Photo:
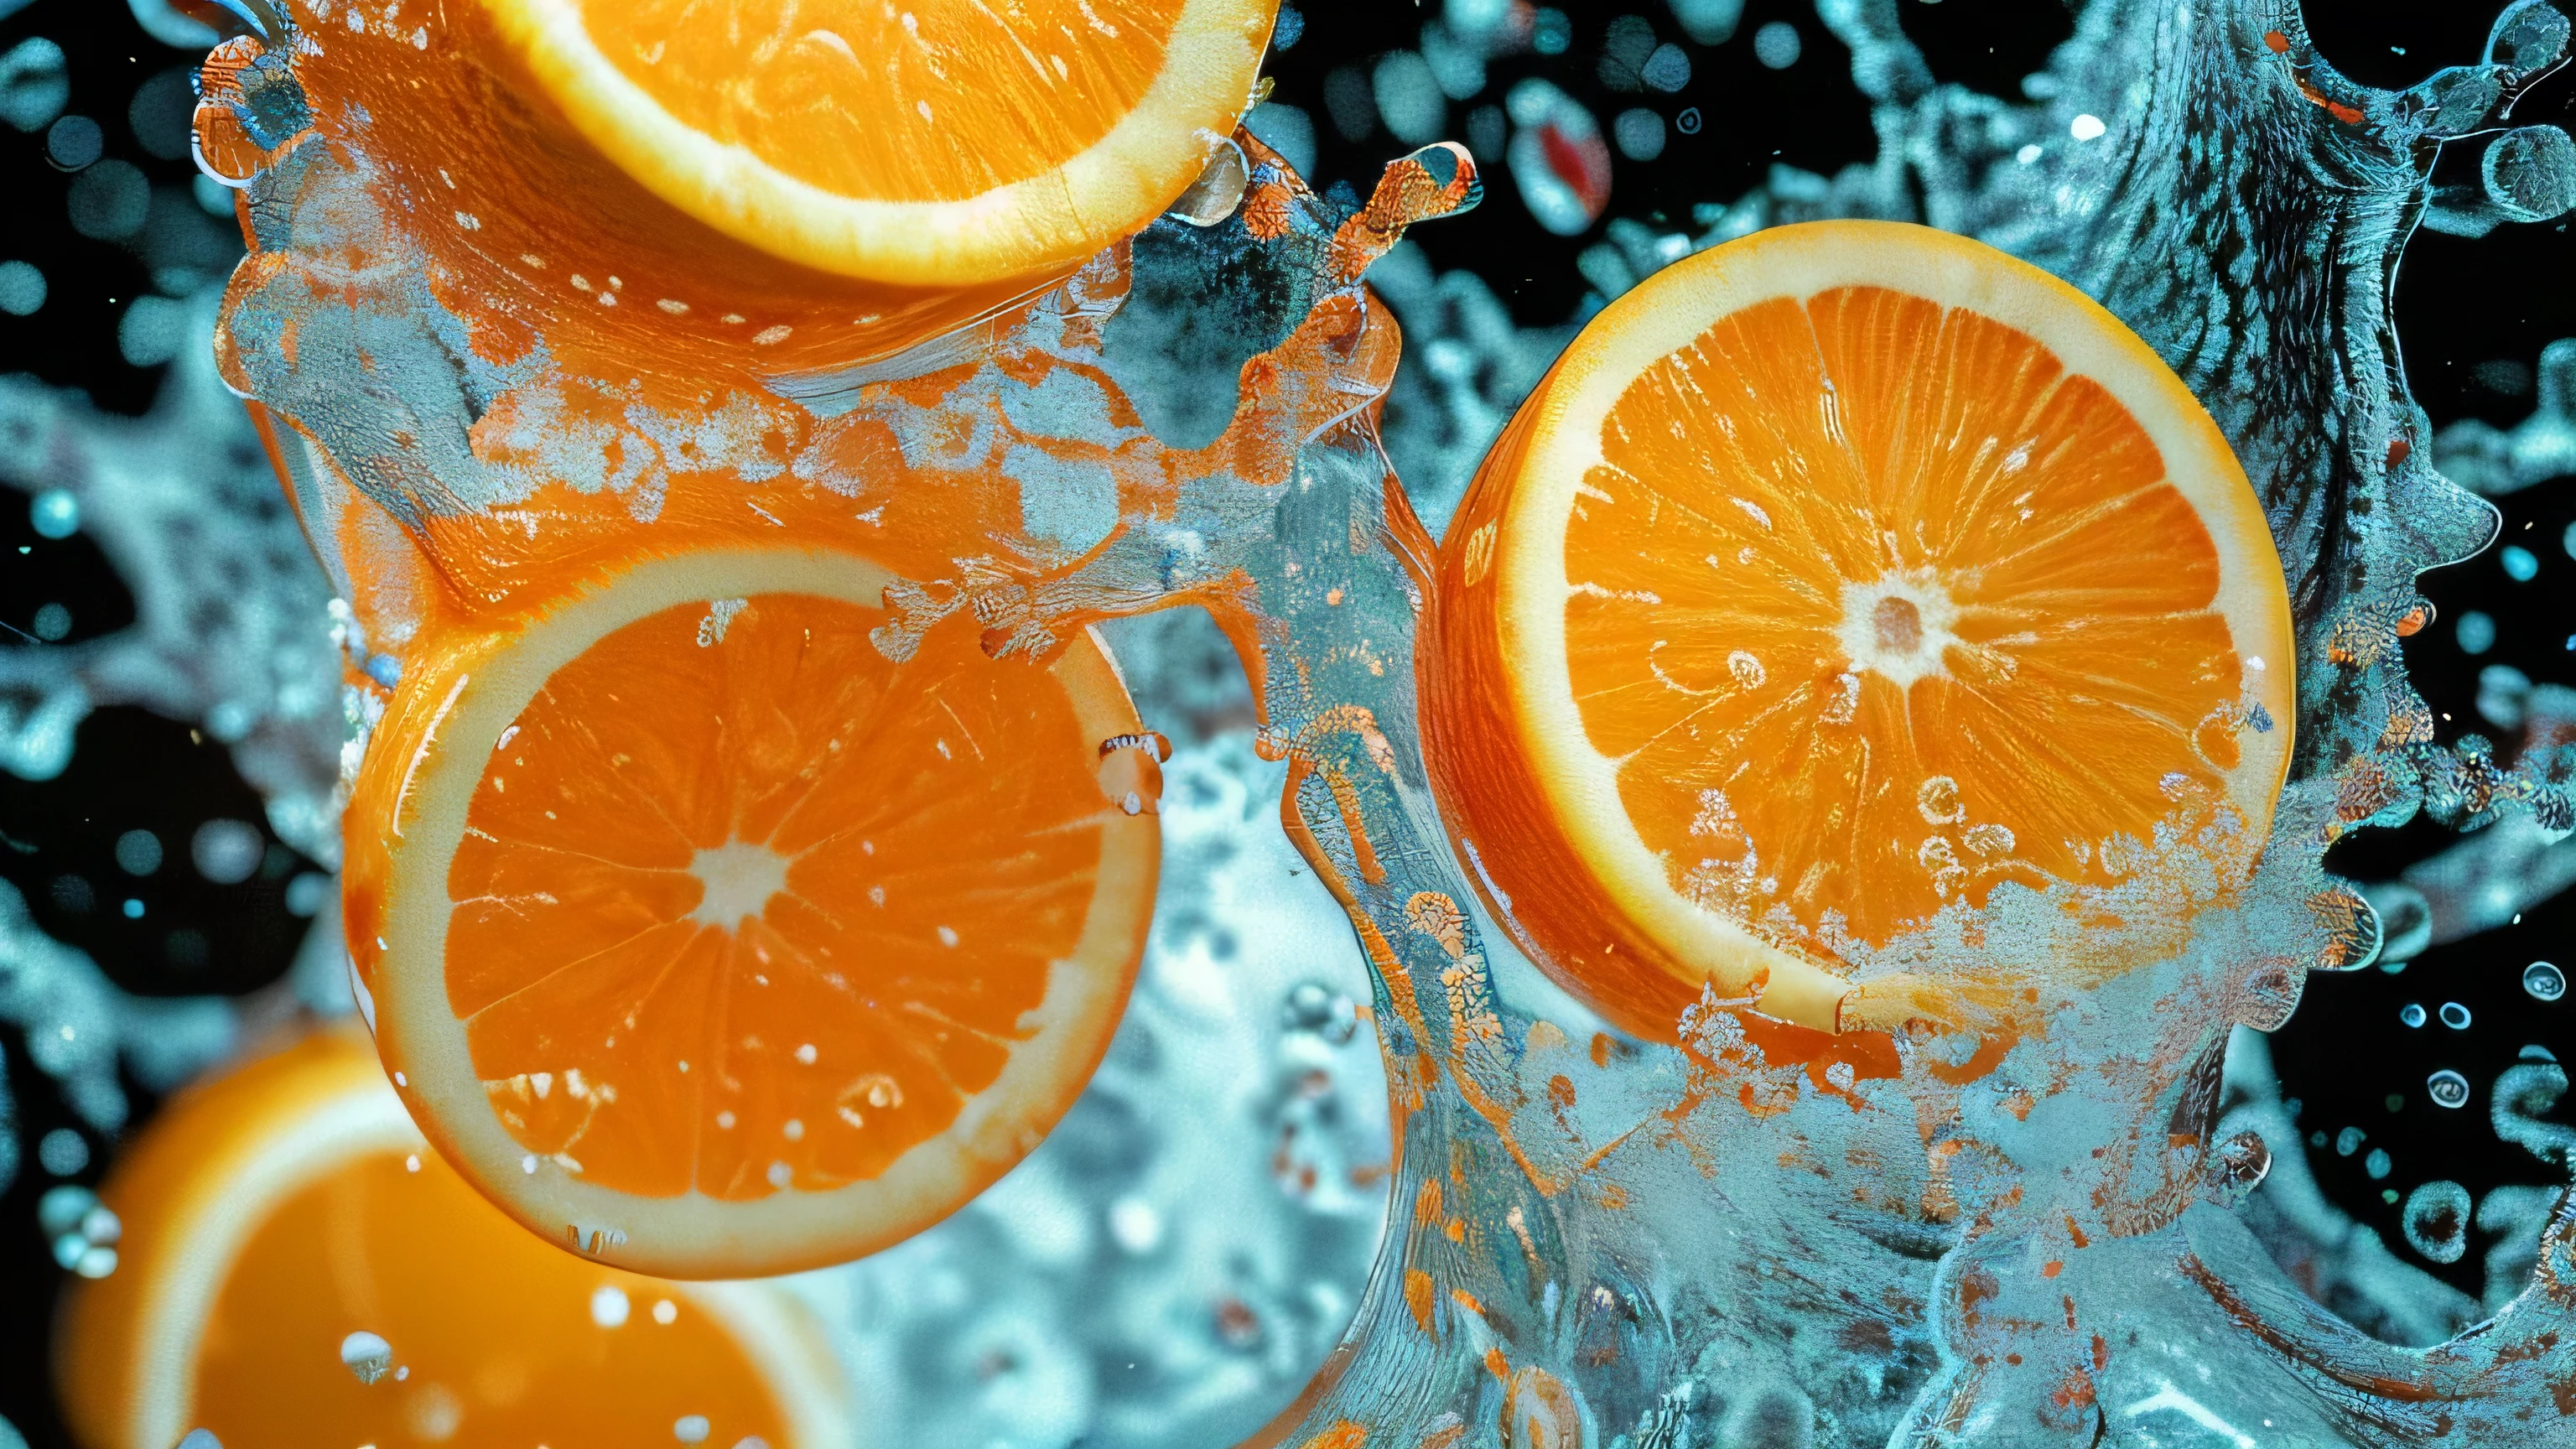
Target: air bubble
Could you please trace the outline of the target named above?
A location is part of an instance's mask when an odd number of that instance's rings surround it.
[[[392,1367],[392,1349],[387,1340],[372,1332],[361,1330],[348,1333],[341,1342],[339,1349],[340,1360],[362,1384],[373,1384],[386,1375]]]
[[[2426,1023],[2428,1016],[2423,1006],[2417,1003],[2408,1003],[2399,1010],[2399,1016],[2402,1023],[2410,1028],[2420,1028]]]
[[[2467,1079],[2455,1070],[2445,1069],[2432,1074],[2427,1080],[2428,1094],[2437,1106],[2452,1110],[2464,1107],[2470,1099],[2472,1090]]]
[[[1289,1030],[1311,1032],[1336,1045],[1349,1041],[1357,1031],[1356,1006],[1350,997],[1321,983],[1308,981],[1291,988],[1283,1002],[1282,1023]]]
[[[2403,1231],[2410,1248],[2432,1262],[2447,1264],[2459,1261],[2465,1255],[2471,1212],[2471,1195],[2457,1182],[2442,1180],[2422,1184],[2407,1195],[2402,1212]]]
[[[2463,1005],[2456,1002],[2446,1002],[2439,1010],[2439,1018],[2446,1027],[2455,1030],[2465,1030],[2471,1023],[2471,1012]]]
[[[2554,1002],[2563,998],[2566,991],[2566,979],[2564,973],[2551,962],[2535,961],[2525,968],[2521,978],[2523,988],[2530,997],[2543,1002]]]

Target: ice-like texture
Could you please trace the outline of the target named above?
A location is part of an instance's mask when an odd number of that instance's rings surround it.
[[[2307,970],[2372,960],[2383,924],[2318,864],[2333,839],[2427,809],[2452,824],[2566,832],[2565,755],[2440,751],[2393,645],[2420,620],[2412,579],[2485,543],[2492,511],[2434,472],[2424,416],[2406,395],[2383,302],[2403,233],[2425,214],[2436,142],[2478,131],[2565,46],[2566,22],[2531,0],[2509,12],[2489,59],[2396,94],[2352,86],[2317,58],[2290,6],[2098,0],[2023,106],[1932,84],[1885,0],[1824,4],[1878,113],[1882,159],[1831,181],[1790,175],[1701,221],[1706,237],[1620,232],[1585,274],[1606,291],[1705,241],[1802,214],[1898,215],[1981,235],[2091,290],[2170,359],[2226,429],[2269,508],[2301,621],[2302,751],[2263,870],[2239,903],[2205,912],[2170,956],[2096,983],[2053,972],[2045,899],[1997,896],[1984,957],[2043,991],[2045,1028],[2006,1044],[1936,1027],[1866,1042],[1787,1033],[1732,1002],[1704,1001],[1671,1049],[1608,1036],[1511,956],[1479,913],[1430,813],[1412,715],[1412,629],[1431,549],[1376,434],[1398,353],[1393,318],[1360,279],[1406,224],[1474,200],[1473,169],[1441,147],[1400,163],[1356,216],[1314,198],[1256,141],[1243,206],[1209,228],[1168,221],[1033,304],[922,350],[742,378],[674,403],[539,346],[495,345],[478,299],[428,260],[488,223],[376,171],[365,114],[305,103],[295,71],[351,39],[323,26],[231,50],[233,89],[208,89],[248,145],[256,254],[231,295],[226,346],[234,377],[313,447],[289,458],[331,508],[451,540],[553,488],[612,503],[639,527],[706,500],[877,510],[890,538],[908,505],[975,521],[980,548],[961,557],[905,552],[889,651],[940,617],[971,610],[996,656],[1043,655],[1082,623],[1184,602],[1205,605],[1245,654],[1289,835],[1348,913],[1371,970],[1397,1141],[1389,1235],[1346,1340],[1282,1430],[1285,1443],[1328,1449],[1466,1445],[2459,1444],[2575,1443],[2576,1213],[2549,1187],[2465,1209],[2530,1252],[2510,1297],[2474,1306],[2292,1195],[2244,1207],[2278,1133],[2242,1048],[2231,1116],[2218,1118],[2231,1032],[2285,1020]],[[1499,333],[1471,289],[1415,271],[1391,290],[1460,347],[1414,415],[1466,447],[1527,383],[1498,357],[1538,344]],[[1230,331],[1164,370],[1119,357],[1121,304],[1168,310],[1193,277],[1250,278]],[[2535,215],[2556,198],[2555,143],[2528,137],[2460,204]],[[353,652],[361,698],[402,687],[398,628]],[[2495,1092],[2507,1133],[2536,1131],[2549,1063]],[[1858,965],[1863,974],[1958,958],[1961,943],[1923,938]],[[544,499],[507,520],[539,540],[579,511]],[[566,302],[510,297],[541,341]],[[456,575],[507,583],[485,558],[454,556]],[[1234,401],[1209,438],[1206,392]]]

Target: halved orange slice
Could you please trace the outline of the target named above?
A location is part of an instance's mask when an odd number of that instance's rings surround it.
[[[1151,222],[1196,178],[1247,107],[1277,0],[905,0],[482,0],[541,87],[591,142],[668,203],[743,241],[824,270],[911,285],[965,285],[1021,276],[1071,264]]]
[[[1086,631],[1047,665],[986,658],[962,613],[897,663],[870,642],[890,574],[848,554],[715,550],[649,561],[514,628],[452,647],[400,691],[371,745],[350,810],[345,893],[350,944],[386,1067],[425,1131],[476,1185],[549,1240],[624,1266],[675,1277],[755,1275],[849,1259],[906,1236],[948,1214],[1028,1152],[1078,1094],[1108,1045],[1142,954],[1158,866],[1155,756],[1107,656]]]
[[[1833,1031],[1879,1015],[1854,997],[1850,960],[2009,884],[2109,889],[2154,872],[2240,883],[2260,846],[2290,754],[2293,658],[2286,590],[2262,510],[2218,430],[2180,381],[2119,321],[2064,283],[1984,245],[1913,225],[1834,221],[1769,230],[1665,268],[1587,326],[1498,440],[1449,529],[1421,673],[1431,778],[1462,859],[1497,915],[1546,969],[1632,1032],[1667,1039],[1705,982],[1774,1016]]]
[[[202,1427],[224,1444],[277,1449],[345,1449],[361,1444],[703,1443],[813,1449],[850,1442],[853,1410],[822,1329],[785,1291],[761,1284],[675,1284],[580,1261],[536,1242],[474,1193],[427,1145],[395,1097],[362,1034],[325,1029],[176,1099],[119,1160],[100,1196],[122,1225],[115,1271],[70,1291],[56,1342],[62,1404],[86,1449],[165,1449]]]

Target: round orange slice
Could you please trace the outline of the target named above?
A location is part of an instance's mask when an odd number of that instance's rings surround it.
[[[2290,754],[2294,662],[2284,581],[2261,508],[2222,436],[2179,379],[2123,324],[2071,287],[1992,248],[1921,226],[1834,221],[1768,230],[1667,267],[1594,318],[1513,420],[1484,463],[1447,534],[1421,678],[1431,779],[1463,862],[1491,907],[1543,968],[1630,1031],[1667,1040],[1706,982],[1777,1017],[1833,1031],[1868,1019],[1850,976],[1853,959],[2006,886],[2111,890],[2155,872],[2240,883],[2260,846]]]
[[[1142,954],[1157,873],[1156,757],[1108,657],[1086,630],[1049,665],[982,655],[971,614],[949,619],[899,663],[871,643],[890,574],[847,554],[705,551],[647,562],[508,631],[455,646],[400,690],[369,748],[348,816],[347,926],[358,983],[394,1084],[437,1147],[511,1214],[556,1243],[619,1265],[676,1277],[756,1275],[846,1260],[910,1235],[952,1211],[1026,1154],[1077,1096],[1108,1045]]]
[[[175,1100],[119,1161],[101,1196],[123,1227],[114,1272],[72,1288],[59,1326],[56,1366],[71,1427],[86,1449],[166,1449],[200,1427],[224,1444],[277,1449],[350,1449],[350,1445],[668,1443],[819,1449],[851,1440],[851,1407],[821,1327],[785,1291],[761,1284],[676,1284],[583,1262],[539,1244],[475,1194],[425,1144],[354,1029],[327,1029]]]
[[[737,238],[812,267],[894,283],[936,286],[990,282],[1071,264],[1151,222],[1196,178],[1247,107],[1277,0],[1020,0],[1004,6],[965,0],[481,0],[539,85],[592,143],[663,200]]]

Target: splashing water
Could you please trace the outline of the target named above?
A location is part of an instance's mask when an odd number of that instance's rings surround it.
[[[2439,146],[2502,126],[2518,91],[2561,60],[2568,24],[2538,0],[2505,11],[2485,59],[2397,93],[2351,85],[2316,56],[2291,6],[2090,4],[2027,107],[1934,85],[1886,0],[1820,5],[1878,113],[1881,159],[1828,180],[1785,173],[1674,239],[1620,223],[1584,273],[1606,292],[1700,246],[1779,221],[1848,214],[1920,220],[1987,239],[2077,282],[2153,343],[2218,418],[2266,503],[2300,614],[2301,751],[2257,885],[2167,960],[2076,992],[1983,1078],[1953,1085],[1943,1044],[1898,1040],[1900,1075],[1852,1083],[1756,1044],[1738,1004],[1705,1001],[1676,1051],[1612,1038],[1498,944],[1430,821],[1411,702],[1412,621],[1431,549],[1395,473],[1444,504],[1564,334],[1516,331],[1473,282],[1401,254],[1359,283],[1408,223],[1474,202],[1474,167],[1444,147],[1399,162],[1360,212],[1322,202],[1248,133],[1244,203],[1207,228],[1168,220],[1033,306],[928,352],[757,378],[704,412],[636,405],[577,427],[541,409],[578,367],[545,354],[497,372],[458,345],[476,306],[431,283],[420,218],[392,206],[359,124],[299,89],[288,46],[236,42],[257,254],[224,319],[233,380],[315,447],[298,480],[333,509],[462,521],[526,498],[532,475],[583,479],[643,521],[680,493],[782,478],[889,508],[931,492],[1009,547],[996,558],[905,557],[889,652],[951,612],[973,611],[996,655],[1040,654],[1087,621],[1201,603],[1244,649],[1289,834],[1349,914],[1365,953],[1398,1123],[1391,1231],[1348,1337],[1284,1432],[1291,1445],[1539,1444],[2406,1443],[2576,1442],[2560,1339],[2576,1306],[2576,1215],[2557,1189],[2418,1187],[2405,1221],[2424,1256],[2462,1252],[2470,1224],[2499,1236],[2482,1305],[2403,1265],[2314,1191],[2257,1035],[2288,1017],[2304,974],[2467,933],[2565,884],[2573,712],[2543,685],[2504,703],[2522,737],[2501,752],[2438,748],[2394,642],[2423,623],[2414,577],[2486,543],[2493,512],[2434,468],[2497,494],[2567,471],[2566,342],[2544,356],[2540,411],[2516,430],[2430,429],[2406,391],[2384,298],[2412,226],[2472,234],[2576,201],[2560,133],[2523,127],[2489,141],[2475,195],[2431,189]],[[225,726],[283,837],[327,850],[338,722],[296,621],[322,617],[312,573],[274,556],[278,515],[238,503],[267,636],[122,640],[89,668],[30,652],[6,736],[27,774],[55,767],[87,703],[194,679],[153,706]],[[18,1021],[98,1019],[42,1065],[114,1123],[113,990],[36,933],[0,896],[0,952]],[[2421,813],[2477,834],[2398,881],[2356,890],[2322,874],[2328,844]],[[2564,1070],[2533,1060],[2487,1090],[2496,1131],[2565,1172]],[[401,637],[341,619],[353,724],[400,683]],[[1155,348],[1216,277],[1250,277],[1222,346]],[[533,463],[493,464],[475,429],[512,402],[534,419]],[[138,558],[176,535],[144,500],[90,494],[84,517],[130,521]],[[714,449],[716,482],[602,463]],[[1029,377],[1107,377],[1077,407]],[[1095,467],[1048,466],[1021,453],[1114,447]],[[129,562],[128,577],[184,588],[185,568]],[[350,395],[359,350],[390,384]],[[1389,303],[1416,345],[1401,372]],[[754,424],[786,420],[784,457]]]

